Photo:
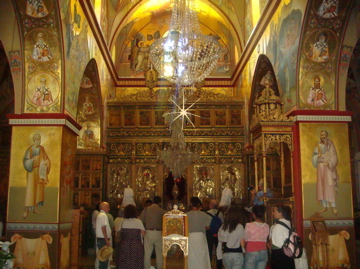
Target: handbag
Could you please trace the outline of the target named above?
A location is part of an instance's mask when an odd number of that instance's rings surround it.
[[[124,218],[121,223],[120,229],[117,231],[116,230],[115,237],[115,244],[117,245],[121,242],[122,234],[122,227],[124,220]]]

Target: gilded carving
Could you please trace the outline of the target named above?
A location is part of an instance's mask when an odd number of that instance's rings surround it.
[[[180,249],[183,251],[185,256],[189,255],[188,254],[188,238],[186,237],[173,237],[169,236],[167,237],[163,237],[163,255],[165,255],[166,256],[172,245],[177,244],[175,245],[179,245]]]
[[[240,155],[242,154],[242,144],[240,143],[219,143],[219,151],[220,155]]]
[[[234,157],[230,158],[224,157],[223,158],[219,158],[218,163],[223,164],[234,164],[241,163],[243,162],[242,158],[232,158]]]
[[[205,156],[214,155],[215,151],[215,147],[214,143],[188,143],[188,145],[196,151],[200,153],[201,156]]]
[[[136,146],[137,150],[136,148],[137,155],[144,156],[155,156],[156,154],[157,144],[153,143],[138,143]]]
[[[255,98],[254,107],[256,108],[254,109],[255,113],[252,116],[250,127],[251,129],[255,126],[260,122],[292,122],[294,117],[288,117],[283,114],[283,103],[280,97],[276,95],[274,90],[271,87],[272,84],[269,84],[269,79],[265,79],[263,83],[265,87],[262,91],[259,96]]]
[[[164,101],[168,100],[170,96],[174,95],[176,88],[171,86],[164,88],[154,88],[154,82],[150,83],[151,76],[149,72],[149,84],[146,79],[145,85],[149,88],[130,88],[122,90],[122,95],[117,96],[116,100],[119,101],[133,102],[142,101]],[[233,90],[232,88],[211,89],[211,88],[201,88],[193,89],[195,88],[184,87],[183,90],[189,102],[191,102],[200,98],[203,100],[210,101],[220,102],[229,101],[234,101]]]
[[[159,163],[158,159],[154,157],[155,158],[136,158],[135,163],[138,164],[157,164]]]
[[[115,130],[107,130],[107,136],[110,137],[129,137],[156,136],[169,136],[169,131],[167,130],[124,130],[119,129]],[[235,130],[229,129],[207,130],[202,130],[197,129],[196,131],[190,129],[188,130],[184,129],[184,135],[187,136],[193,136],[197,137],[208,136],[244,136],[244,130],[242,129],[233,129]]]
[[[132,153],[132,147],[131,143],[111,143],[110,146],[110,155],[128,156],[130,156]]]
[[[286,143],[291,151],[293,150],[292,139],[292,135],[288,134],[267,134],[264,136],[265,146],[265,151],[266,151],[271,147],[269,146],[279,145],[283,142]],[[278,152],[280,151],[278,148]]]

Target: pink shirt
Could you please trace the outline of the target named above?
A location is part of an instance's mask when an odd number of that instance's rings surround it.
[[[255,222],[248,223],[246,224],[245,229],[245,235],[244,239],[246,243],[246,252],[253,252],[257,251],[266,250],[266,243],[268,238],[269,232],[269,228],[268,224],[256,222],[254,221]]]

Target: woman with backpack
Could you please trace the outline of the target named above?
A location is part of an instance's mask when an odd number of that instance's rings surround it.
[[[231,206],[228,210],[225,218],[224,223],[219,230],[218,237],[219,242],[217,250],[217,259],[221,259],[222,255],[222,262],[225,269],[229,269],[242,268],[243,262],[244,260],[242,247],[244,246],[244,227],[240,224],[241,218],[240,209],[235,206]]]
[[[267,247],[266,245],[269,233],[269,225],[263,221],[265,221],[265,217],[266,207],[263,205],[254,205],[252,208],[252,216],[254,221],[246,224],[245,229],[245,235],[246,251],[245,256],[244,269],[265,269],[268,259]]]
[[[285,254],[282,248],[284,244],[285,240],[289,238],[289,229],[282,225],[277,222],[282,222],[287,226],[291,228],[292,227],[291,220],[292,220],[291,213],[291,207],[282,205],[277,205],[273,210],[273,218],[277,220],[270,230],[271,248],[271,269],[295,269],[294,259],[285,255]]]

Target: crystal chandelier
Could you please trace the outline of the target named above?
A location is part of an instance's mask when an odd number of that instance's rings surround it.
[[[154,42],[150,48],[150,58],[155,68],[159,73],[160,77],[164,78],[170,82],[180,86],[189,86],[202,81],[208,76],[215,67],[220,56],[221,46],[215,37],[210,35],[203,35],[201,32],[195,8],[194,0],[173,0],[174,4],[170,27],[168,35]]]
[[[157,152],[158,159],[164,162],[164,163],[172,172],[174,178],[181,177],[182,173],[184,172],[188,165],[195,161],[199,158],[199,154],[197,152],[193,152],[186,143],[183,131],[183,126],[186,122],[190,122],[193,126],[189,116],[192,115],[189,110],[184,108],[185,102],[183,98],[183,106],[181,107],[173,100],[176,106],[176,108],[174,112],[167,113],[165,116],[166,120],[170,123],[171,134],[170,145],[167,149],[166,146],[164,149]]]

